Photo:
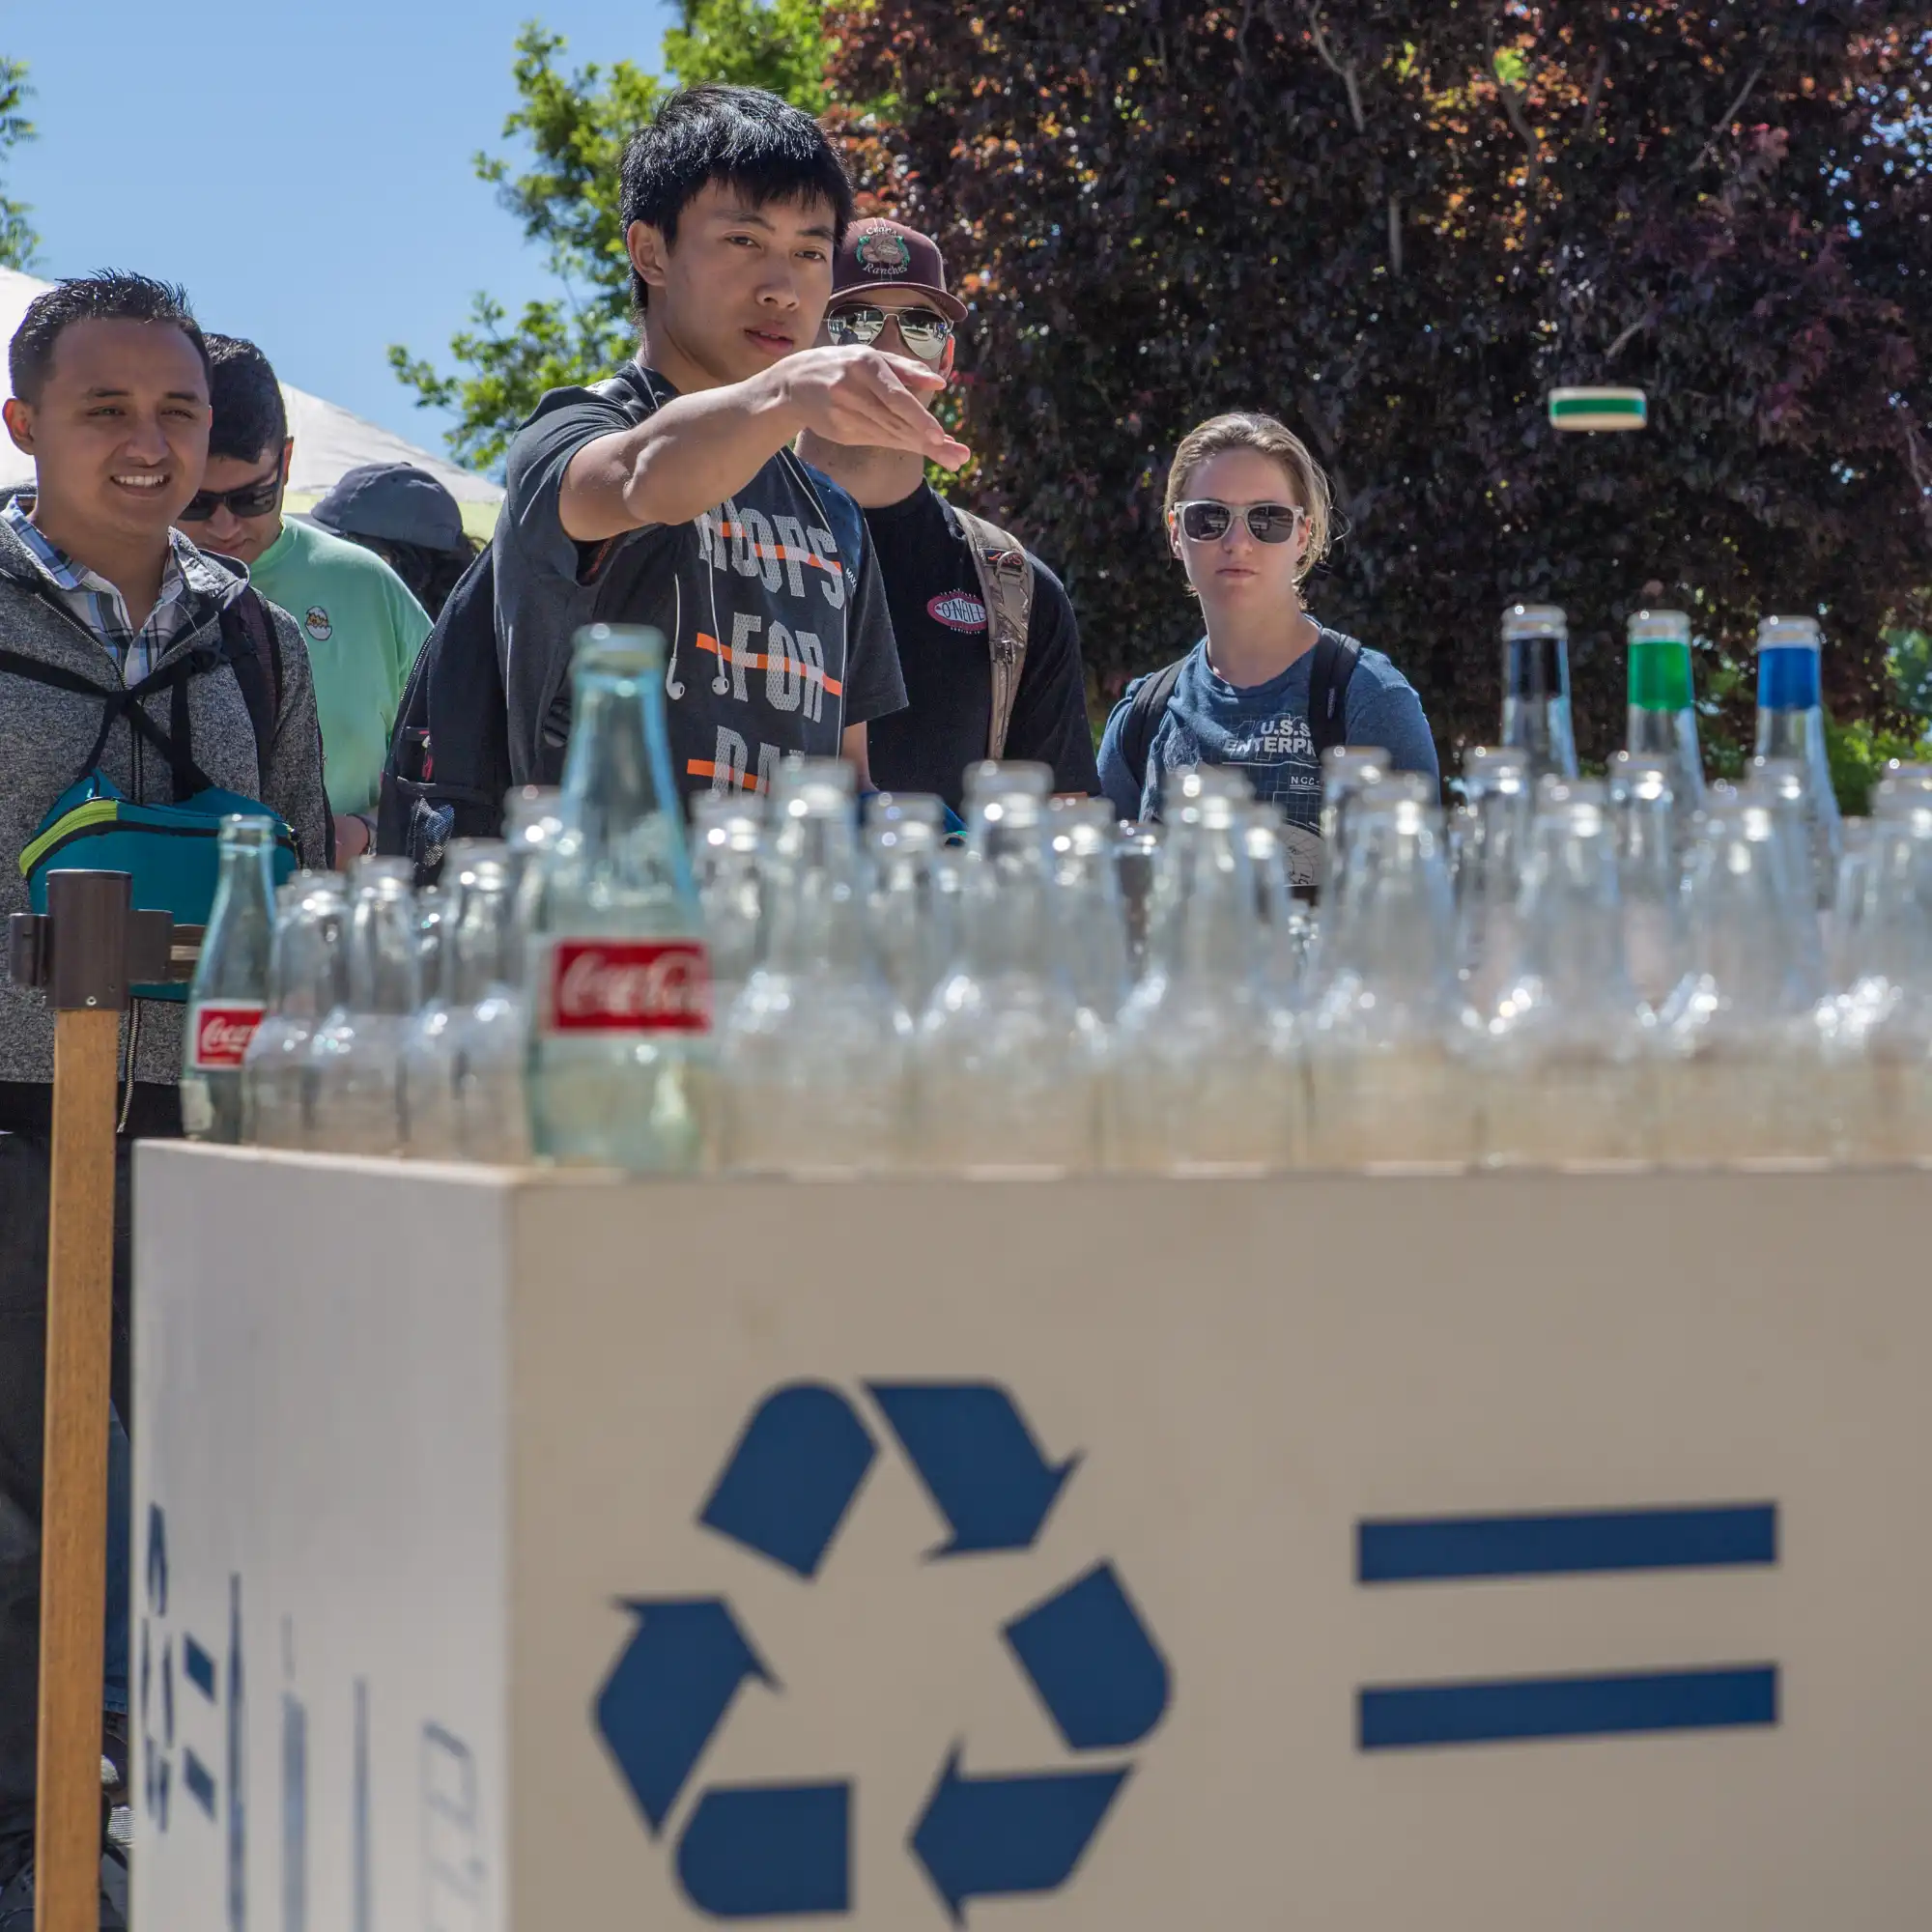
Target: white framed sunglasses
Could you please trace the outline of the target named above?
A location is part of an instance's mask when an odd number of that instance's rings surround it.
[[[1174,517],[1182,534],[1190,541],[1202,543],[1216,542],[1225,536],[1237,513],[1244,516],[1249,532],[1258,543],[1288,544],[1306,520],[1307,513],[1301,506],[1274,501],[1236,506],[1214,499],[1191,499],[1175,505]]]

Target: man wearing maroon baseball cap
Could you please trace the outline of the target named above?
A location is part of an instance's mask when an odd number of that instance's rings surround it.
[[[887,790],[935,792],[959,810],[967,766],[988,756],[1046,762],[1061,792],[1091,794],[1098,790],[1077,627],[1069,601],[1056,575],[1009,534],[942,497],[926,483],[923,460],[915,450],[838,444],[808,430],[797,445],[801,459],[831,475],[862,507],[885,585],[909,708],[873,723],[868,739],[872,781]],[[915,359],[944,377],[954,369],[954,329],[969,310],[950,290],[942,251],[931,238],[895,221],[874,216],[852,223],[836,252],[824,339],[840,346],[867,345]]]

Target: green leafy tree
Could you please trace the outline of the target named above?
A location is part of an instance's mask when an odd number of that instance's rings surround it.
[[[835,97],[895,103],[854,128],[864,175],[973,273],[964,433],[980,458],[975,497],[1064,567],[1104,696],[1187,644],[1198,626],[1159,526],[1164,470],[1180,433],[1217,409],[1270,409],[1306,436],[1333,477],[1345,535],[1310,596],[1320,613],[1388,648],[1419,686],[1446,754],[1493,732],[1500,710],[1497,611],[1518,593],[1567,607],[1581,749],[1601,759],[1622,729],[1623,619],[1641,599],[1691,610],[1710,671],[1748,662],[1754,619],[1766,610],[1816,611],[1828,626],[1827,696],[1841,717],[1898,724],[1884,634],[1925,624],[1932,500],[1932,43],[1921,0],[1768,0],[1752,8],[1683,9],[1665,0],[1499,0],[1444,7],[1425,0],[1254,0],[1205,7],[1170,0],[851,0],[828,11]],[[1543,406],[1550,386],[1609,381],[1647,388],[1653,426],[1624,437],[1552,435]],[[1749,680],[1715,677],[1719,736],[1748,725]]]
[[[0,165],[11,149],[35,135],[34,124],[21,111],[32,91],[26,80],[26,64],[0,55]],[[24,270],[32,266],[40,240],[28,221],[29,208],[0,192],[0,266]]]
[[[503,138],[523,144],[524,166],[502,156],[477,155],[474,166],[544,255],[563,293],[526,304],[516,317],[486,293],[472,298],[470,326],[450,341],[455,370],[444,371],[400,345],[389,349],[391,367],[424,406],[453,411],[458,420],[445,439],[458,460],[485,469],[500,465],[515,431],[547,388],[606,376],[633,348],[627,261],[618,209],[618,168],[627,139],[649,118],[668,83],[628,62],[565,71],[565,38],[531,21],[519,36],[513,71],[520,102],[504,123]],[[825,55],[815,0],[687,0],[683,25],[665,36],[666,62],[676,84],[719,80],[767,87],[815,113],[822,107]]]

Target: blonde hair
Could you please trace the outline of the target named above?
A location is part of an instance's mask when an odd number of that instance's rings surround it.
[[[1165,518],[1171,519],[1178,504],[1185,499],[1193,472],[1210,457],[1233,450],[1251,450],[1280,464],[1290,476],[1292,497],[1307,515],[1308,543],[1294,572],[1298,584],[1326,554],[1331,536],[1332,514],[1330,490],[1324,473],[1301,440],[1280,421],[1259,412],[1229,412],[1210,419],[1189,432],[1180,441],[1168,477],[1164,507]]]

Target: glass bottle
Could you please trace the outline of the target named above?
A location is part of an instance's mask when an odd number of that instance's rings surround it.
[[[1118,886],[1125,928],[1130,980],[1138,978],[1145,968],[1151,913],[1157,895],[1165,834],[1158,822],[1130,823],[1122,821],[1116,825],[1114,849]]]
[[[452,840],[446,842],[438,883],[415,889],[415,930],[423,999],[431,1002],[440,996],[449,910],[454,895],[453,885],[456,875],[449,866],[450,847],[464,841]]]
[[[180,1096],[184,1130],[189,1138],[235,1144],[242,1139],[244,1120],[242,1062],[266,1009],[274,923],[273,839],[271,822],[258,815],[233,814],[222,818],[218,838],[218,878],[210,918],[188,994]]]
[[[1528,856],[1535,789],[1529,759],[1520,751],[1474,746],[1464,755],[1462,779],[1463,801],[1456,815],[1461,828],[1455,884],[1456,915],[1455,962],[1472,1007],[1479,1011],[1492,1010],[1519,952],[1518,916],[1521,879]]]
[[[251,1144],[288,1149],[307,1146],[308,1048],[316,1029],[345,997],[348,905],[344,876],[337,872],[302,871],[277,889],[275,927],[271,947],[267,1009],[250,1041],[243,1062],[244,1134]]]
[[[1098,1160],[1100,1084],[1105,1061],[1103,1030],[1079,1006],[1053,938],[1053,889],[1047,842],[1050,768],[1040,764],[984,762],[969,770],[966,798],[968,826],[958,956],[921,1017],[916,1047],[916,1141],[922,1164],[943,1172],[1040,1175],[1089,1172]]]
[[[1556,607],[1516,603],[1503,613],[1502,630],[1504,659],[1502,730],[1503,745],[1523,754],[1532,780],[1547,775],[1575,779],[1577,769],[1571,708],[1566,612]]]
[[[1827,916],[1820,908],[1829,907],[1835,890],[1837,842],[1829,854],[1815,841],[1816,809],[1811,794],[1812,777],[1807,767],[1796,758],[1757,756],[1750,761],[1744,789],[1747,795],[1760,799],[1773,812],[1779,865],[1784,870],[1783,899],[1792,922],[1795,954],[1811,999],[1822,996],[1826,980],[1825,943]]]
[[[1834,881],[1840,840],[1839,814],[1830,771],[1821,693],[1822,632],[1814,618],[1769,616],[1760,622],[1757,644],[1758,685],[1754,751],[1760,759],[1791,759],[1805,773],[1805,811],[1814,882],[1822,895],[1829,893]],[[1821,896],[1816,903],[1829,905],[1829,897]]]
[[[1114,1166],[1139,1172],[1260,1173],[1287,1167],[1293,1153],[1298,1098],[1286,1030],[1276,1023],[1265,992],[1248,831],[1252,803],[1245,782],[1226,771],[1204,767],[1172,780],[1167,810],[1172,907],[1160,925],[1149,968],[1122,1011],[1111,1057],[1110,1148]]]
[[[1670,774],[1670,787],[1677,811],[1686,830],[1681,842],[1688,845],[1688,825],[1703,803],[1703,773],[1695,708],[1690,616],[1681,611],[1637,611],[1628,621],[1628,706],[1626,749],[1633,756],[1662,759]]]
[[[562,829],[537,870],[527,949],[531,1031],[527,1086],[534,1149],[561,1163],[612,1166],[634,1172],[690,1172],[705,1157],[713,1045],[709,963],[670,767],[664,714],[663,639],[653,631],[598,625],[579,634],[573,668],[573,720],[559,810]]]
[[[1295,897],[1289,878],[1282,810],[1269,801],[1255,801],[1247,807],[1244,821],[1245,845],[1254,880],[1262,984],[1271,1011],[1291,1010],[1299,1000],[1314,934],[1314,923],[1307,905]]]
[[[868,941],[855,809],[856,770],[847,760],[793,758],[781,762],[774,782],[774,823],[765,873],[765,938],[761,958],[725,1018],[723,1038],[723,1153],[725,1165],[740,1172],[811,1174],[879,1173],[899,1163],[905,1138],[910,1022],[875,962]]]
[[[1387,777],[1389,754],[1384,748],[1338,746],[1329,748],[1321,757],[1321,865],[1318,876],[1311,880],[1296,880],[1291,855],[1288,873],[1291,885],[1314,886],[1318,897],[1326,893],[1341,865],[1351,807],[1367,788]]]
[[[1828,1153],[1832,1136],[1818,1098],[1818,1038],[1774,810],[1761,798],[1713,784],[1693,851],[1687,897],[1690,971],[1664,1016],[1655,1141],[1660,1158],[1677,1165],[1702,1165],[1739,1159],[1804,1157]]]
[[[346,944],[346,984],[343,998],[315,1032],[308,1050],[308,1147],[329,1152],[381,1155],[399,1152],[403,1139],[402,1053],[412,1014],[420,1004],[421,963],[412,885],[414,867],[408,859],[364,857],[355,863]]]
[[[1680,812],[1674,789],[1678,766],[1672,755],[1620,752],[1611,758],[1607,791],[1616,850],[1625,966],[1638,994],[1653,1014],[1661,1014],[1669,1004],[1687,970],[1683,872],[1693,819]]]
[[[503,839],[519,934],[527,935],[541,864],[562,831],[560,788],[529,785],[513,789],[506,797]],[[526,977],[520,964],[518,977],[521,983]]]
[[[527,1099],[525,1088],[529,1012],[520,985],[523,947],[517,921],[517,894],[505,850],[486,851],[482,841],[465,866],[457,913],[450,938],[450,999],[457,1153],[466,1160],[497,1165],[520,1165],[529,1158]]]
[[[1048,834],[1056,937],[1076,1000],[1101,1025],[1113,1024],[1129,986],[1126,924],[1121,900],[1113,811],[1105,799],[1054,799],[1049,808]]]
[[[959,895],[951,888],[943,859],[946,807],[937,795],[878,793],[866,800],[864,832],[867,854],[867,915],[873,952],[886,978],[908,1015],[920,1014],[952,959],[954,943],[953,919]]]
[[[765,798],[740,793],[694,798],[690,807],[693,872],[712,964],[714,1001],[721,1017],[749,979],[757,959],[760,939],[761,895],[760,856],[767,830]]]
[[[1317,1165],[1342,1167],[1387,1163],[1466,1164],[1476,1151],[1476,1116],[1463,1046],[1467,1034],[1454,966],[1454,923],[1441,813],[1424,778],[1399,773],[1371,787],[1359,802],[1339,884],[1324,982],[1299,1036],[1307,1070],[1310,1159]],[[1324,947],[1331,935],[1324,907]]]
[[[435,908],[436,941],[434,953],[424,949],[423,1000],[412,1016],[402,1048],[402,1105],[405,1150],[412,1157],[445,1160],[461,1157],[457,1084],[458,1060],[456,1015],[463,997],[457,987],[455,945],[467,895],[475,888],[479,865],[488,864],[501,873],[508,848],[501,840],[468,838],[451,839],[445,847]],[[428,924],[418,891],[417,929],[419,942]]]
[[[1543,1166],[1641,1160],[1648,1152],[1652,1127],[1655,1020],[1627,972],[1615,831],[1604,783],[1546,779],[1539,785],[1528,863],[1521,882],[1518,958],[1497,1005],[1479,1013],[1474,1058],[1483,1074],[1483,1126],[1486,1156],[1492,1164]]]

